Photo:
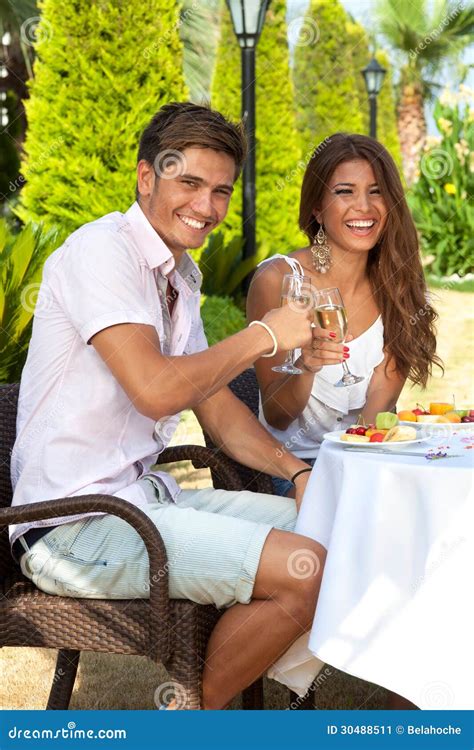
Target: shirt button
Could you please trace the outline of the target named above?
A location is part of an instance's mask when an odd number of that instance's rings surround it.
[[[338,422],[342,422],[343,420],[343,418],[342,417],[338,417],[337,420]]]

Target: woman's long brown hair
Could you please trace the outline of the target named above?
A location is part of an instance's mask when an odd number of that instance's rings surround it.
[[[379,243],[369,251],[367,271],[373,294],[383,319],[385,348],[393,359],[400,376],[410,379],[413,383],[425,387],[434,364],[443,369],[442,362],[436,354],[436,331],[434,323],[438,316],[428,300],[427,289],[422,267],[416,229],[404,195],[404,191],[396,165],[387,150],[377,141],[369,137],[357,134],[336,133],[326,139],[314,152],[307,166],[303,181],[300,206],[299,225],[312,244],[320,226],[312,211],[321,206],[324,193],[328,186],[333,172],[339,164],[356,159],[364,159],[372,166],[377,183],[388,210],[387,220]]]

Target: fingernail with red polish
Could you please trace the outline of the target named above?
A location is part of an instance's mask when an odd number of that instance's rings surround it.
[[[346,346],[344,346],[343,349],[344,352],[348,352],[350,351],[348,347]]]
[[[329,336],[332,338],[336,338],[336,333],[334,332],[329,332]]]
[[[349,358],[350,356],[350,354],[345,352],[344,355],[343,353],[344,358]]]

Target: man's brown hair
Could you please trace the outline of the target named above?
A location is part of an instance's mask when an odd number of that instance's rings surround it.
[[[144,160],[153,165],[160,154],[168,154],[172,152],[182,152],[188,148],[208,148],[223,152],[231,156],[236,164],[235,180],[239,176],[247,153],[247,143],[243,124],[229,121],[220,113],[207,106],[197,105],[190,102],[174,102],[165,105],[156,113],[143,132],[140,140],[137,161]]]

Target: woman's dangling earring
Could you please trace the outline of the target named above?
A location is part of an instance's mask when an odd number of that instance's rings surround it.
[[[313,266],[316,272],[321,273],[326,273],[332,265],[331,250],[327,242],[327,237],[322,224],[320,227],[315,237],[311,250],[313,261]]]

